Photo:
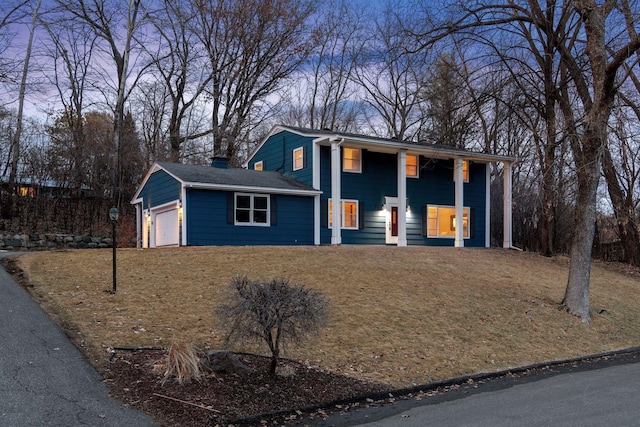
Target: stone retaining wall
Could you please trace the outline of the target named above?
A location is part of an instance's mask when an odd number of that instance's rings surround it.
[[[84,249],[93,248],[105,248],[112,247],[112,239],[96,237],[76,235],[58,234],[41,234],[37,235],[19,234],[4,234],[0,233],[0,249],[9,250],[48,250],[72,248]]]

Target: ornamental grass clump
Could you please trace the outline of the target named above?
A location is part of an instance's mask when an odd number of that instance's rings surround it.
[[[230,281],[228,292],[219,305],[217,312],[221,325],[227,332],[227,341],[235,340],[242,341],[261,341],[266,342],[271,353],[270,375],[275,375],[281,348],[289,344],[299,345],[302,341],[317,334],[321,326],[326,323],[328,316],[328,301],[322,293],[297,284],[290,284],[289,279],[273,279],[269,281],[253,281],[245,277],[237,277]]]
[[[193,380],[199,381],[202,375],[200,367],[200,359],[196,351],[189,344],[182,340],[174,340],[168,352],[167,359],[167,366],[162,383],[163,385],[169,378],[174,377],[180,385],[191,382]]]

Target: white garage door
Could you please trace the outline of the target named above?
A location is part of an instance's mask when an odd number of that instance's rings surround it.
[[[179,245],[179,218],[177,209],[173,209],[168,211],[156,214],[155,228],[156,234],[156,246]]]

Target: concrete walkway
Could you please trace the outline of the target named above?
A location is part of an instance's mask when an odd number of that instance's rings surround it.
[[[4,269],[0,267],[0,425],[4,427],[43,426],[154,426],[153,421],[145,414],[126,407],[108,395],[108,390],[101,377],[53,321],[44,313],[23,288],[13,281]],[[0,259],[13,254],[0,251]]]

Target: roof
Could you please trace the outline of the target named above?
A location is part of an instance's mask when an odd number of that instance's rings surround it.
[[[342,133],[326,129],[318,130],[291,126],[279,125],[274,127],[264,140],[254,151],[249,158],[250,160],[271,136],[286,131],[314,138],[318,143],[325,144],[336,141],[352,146],[390,152],[404,150],[424,155],[428,157],[446,159],[458,157],[462,157],[466,159],[487,162],[516,162],[516,157],[471,151],[441,144],[436,144],[423,141],[419,142],[384,138],[351,133]]]
[[[152,173],[163,170],[179,181],[186,188],[201,188],[215,190],[238,191],[261,191],[272,193],[313,196],[322,192],[276,171],[260,171],[237,168],[231,168],[227,169],[204,165],[189,165],[177,163],[157,162],[149,170],[133,199],[137,199],[141,190]]]

